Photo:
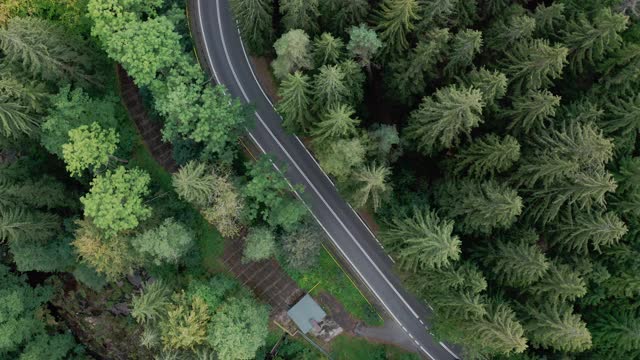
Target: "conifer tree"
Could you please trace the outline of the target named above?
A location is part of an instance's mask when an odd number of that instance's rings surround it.
[[[318,31],[318,20],[319,12],[318,8],[319,4],[319,0],[281,0],[280,5],[280,12],[283,16],[282,21],[286,30],[289,31],[296,29],[302,30],[312,35]]]
[[[502,72],[486,70],[483,66],[482,68],[473,70],[466,75],[465,84],[468,86],[472,86],[478,89],[482,92],[484,102],[488,105],[493,105],[498,100],[504,97],[506,93],[508,81],[506,76]]]
[[[571,178],[565,180],[554,184],[547,188],[537,188],[530,191],[528,200],[530,205],[527,208],[527,217],[531,220],[545,224],[555,219],[561,210],[582,209],[588,209],[593,206],[604,206],[606,202],[605,195],[616,190],[616,184],[611,175],[603,170],[598,170],[592,173],[586,173],[582,172],[571,174]]]
[[[313,55],[317,66],[336,64],[342,56],[344,45],[343,41],[339,38],[336,38],[329,33],[324,32],[320,36],[314,40],[313,49]]]
[[[364,167],[359,171],[354,174],[354,179],[357,185],[357,189],[352,197],[356,208],[363,208],[369,203],[374,212],[378,210],[382,204],[383,198],[391,192],[391,184],[389,184],[389,178],[391,174],[391,170],[385,166],[374,165]]]
[[[640,81],[640,74],[636,71],[640,66],[640,44],[630,43],[626,43],[623,47],[614,53],[603,63],[601,67],[603,74],[600,80],[604,85],[607,90],[613,87],[618,87],[624,90],[629,90],[632,86]]]
[[[449,60],[445,68],[445,73],[452,74],[472,64],[474,57],[479,53],[483,43],[482,35],[481,31],[466,29],[455,34],[452,41],[451,49],[448,55]]]
[[[576,216],[572,217],[567,216],[554,227],[554,232],[553,243],[562,249],[574,253],[579,253],[585,255],[592,249],[599,252],[601,248],[617,244],[620,240],[628,231],[627,227],[617,215],[611,212],[604,213],[592,211],[594,212],[579,212]]]
[[[575,182],[579,177],[581,181],[586,181],[587,175],[577,176],[581,172],[592,173],[595,169],[602,174],[601,180],[605,180],[604,165],[613,158],[613,144],[610,140],[605,138],[600,130],[592,124],[583,124],[572,122],[557,129],[551,129],[539,132],[534,138],[529,141],[530,145],[522,159],[522,164],[515,176],[516,180],[528,187],[532,187],[539,182],[547,188],[553,183],[568,179]]]
[[[524,289],[544,276],[550,264],[541,250],[535,243],[531,243],[526,239],[522,239],[499,240],[495,243],[490,244],[487,254],[486,260],[490,265],[496,277],[500,283],[509,286],[517,287]],[[533,232],[534,240],[537,236]]]
[[[340,181],[346,181],[350,179],[355,169],[359,168],[364,164],[366,151],[365,147],[359,138],[351,139],[338,139],[330,146],[320,146],[315,149],[321,167],[329,174],[333,175]]]
[[[371,61],[383,44],[378,38],[377,34],[374,30],[369,28],[366,24],[361,24],[357,27],[351,27],[349,31],[349,42],[347,45],[347,49],[353,57],[357,58],[358,62],[370,73]]]
[[[447,29],[440,29],[432,31],[427,35],[428,39],[419,42],[406,59],[400,58],[389,64],[389,71],[387,83],[390,95],[403,103],[410,104],[412,101],[412,97],[422,93],[426,86],[426,82],[425,77],[433,73],[435,65],[444,59],[445,52],[450,35]]]
[[[601,352],[610,354],[619,358],[625,357],[624,352],[637,352],[640,348],[640,317],[636,309],[606,307],[603,309],[595,312],[595,320],[588,323],[589,329],[593,337],[594,348],[602,349]]]
[[[428,154],[457,145],[461,135],[469,135],[471,130],[483,122],[481,115],[484,104],[480,90],[472,88],[466,88],[454,86],[450,86],[437,90],[434,96],[424,98],[419,108],[411,113],[408,126],[405,131],[407,138],[416,142],[418,148],[422,153]]]
[[[194,161],[190,161],[179,169],[180,170],[172,175],[172,182],[175,190],[179,197],[186,201],[199,207],[204,207],[208,205],[211,199],[215,196],[216,188],[216,177],[207,167],[204,163],[199,163]]]
[[[560,103],[560,96],[553,95],[549,90],[538,90],[536,91],[530,91],[513,99],[513,108],[504,112],[504,115],[511,120],[508,126],[508,128],[517,134],[522,132],[527,133],[534,129],[544,128],[553,118]]]
[[[545,35],[553,33],[561,26],[565,20],[564,14],[565,6],[563,3],[554,3],[548,6],[541,2],[536,8],[533,16],[535,20],[536,29],[540,34]]]
[[[340,138],[347,138],[357,133],[357,126],[360,122],[358,118],[353,118],[355,111],[351,108],[349,106],[340,104],[336,106],[330,107],[322,121],[317,124],[311,133],[312,134],[314,143],[321,144],[329,144],[329,140]]]
[[[628,19],[625,15],[613,13],[610,8],[603,8],[595,16],[592,23],[584,18],[580,18],[576,21],[569,22],[563,40],[570,50],[569,57],[569,63],[574,71],[578,72],[582,72],[585,63],[592,64],[602,58],[605,52],[617,49],[621,46],[622,39],[619,33],[623,31],[627,28]]]
[[[560,77],[562,73],[564,65],[567,63],[568,49],[557,45],[549,45],[549,41],[536,39],[528,42],[524,41],[513,46],[513,48],[506,52],[507,61],[504,69],[513,87],[517,90],[533,90],[547,87],[552,84],[552,81]]]
[[[601,122],[601,126],[605,133],[620,136],[632,136],[635,138],[640,130],[640,94],[626,99],[616,99],[616,101],[608,106],[608,112]]]
[[[283,126],[289,131],[295,133],[307,133],[312,123],[312,117],[310,113],[312,90],[310,78],[298,71],[293,74],[288,74],[282,81],[278,91],[278,94],[281,99],[277,105],[277,110],[284,117]]]
[[[519,322],[514,312],[507,304],[497,302],[495,303],[490,303],[487,309],[487,315],[477,320],[473,321],[468,325],[471,332],[475,338],[473,341],[480,349],[491,354],[501,354],[522,353],[527,347],[523,326]]]
[[[274,34],[272,25],[273,7],[272,2],[267,0],[230,0],[231,9],[238,24],[243,40],[247,45],[252,54],[261,55],[267,52],[273,40]]]
[[[436,201],[447,217],[458,220],[457,224],[462,232],[467,233],[487,234],[496,229],[505,229],[513,224],[522,211],[523,205],[522,200],[514,190],[505,185],[492,180],[484,182],[476,182],[469,180],[461,180],[459,181],[448,181],[440,185],[436,190]]]
[[[275,76],[279,79],[283,79],[286,75],[299,70],[312,68],[310,41],[308,35],[302,30],[296,29],[289,31],[281,36],[273,45],[277,56],[275,60],[271,63]]]
[[[0,29],[0,48],[8,61],[19,64],[32,75],[37,76],[49,81],[76,81],[82,84],[96,83],[96,79],[92,74],[93,63],[88,49],[84,41],[67,33],[55,23],[35,17],[28,17],[24,18],[14,17],[8,21],[7,26]]]
[[[572,270],[568,265],[560,264],[552,264],[543,278],[528,289],[530,292],[546,302],[559,304],[565,301],[572,301],[585,295],[587,291],[585,282],[578,272]]]
[[[345,74],[339,66],[335,65],[324,66],[319,69],[319,73],[315,75],[313,82],[314,92],[314,105],[317,110],[329,109],[343,102],[348,97],[350,90],[346,87],[345,80]]]
[[[384,56],[389,56],[394,55],[408,48],[409,44],[407,36],[414,28],[416,21],[420,19],[418,15],[419,3],[415,0],[384,0],[377,15],[378,19],[376,28],[379,32],[381,40],[384,46],[383,50]]]
[[[455,156],[453,162],[453,171],[458,175],[463,175],[467,174],[480,179],[488,175],[493,176],[498,173],[508,170],[520,157],[520,145],[516,139],[508,135],[501,139],[493,133],[482,138],[476,139],[468,146],[462,149]]]
[[[414,209],[412,217],[394,217],[382,232],[381,236],[385,244],[390,247],[403,268],[414,272],[420,269],[445,266],[459,259],[461,242],[459,238],[453,234],[453,221],[440,219],[434,211]]]
[[[420,19],[417,24],[417,30],[422,31],[454,22],[456,7],[458,0],[426,0],[421,3],[419,14]]]
[[[7,138],[18,138],[24,135],[30,136],[38,129],[40,122],[37,116],[31,112],[27,107],[19,103],[16,99],[12,99],[2,95],[0,95],[0,135],[1,135]]]
[[[170,302],[169,296],[170,294],[170,288],[161,280],[157,280],[152,282],[148,282],[144,284],[143,288],[139,294],[134,294],[131,301],[132,310],[130,315],[140,324],[156,323],[166,316],[166,309]]]
[[[527,15],[521,15],[517,16],[512,16],[504,20],[497,21],[489,30],[486,37],[488,47],[497,51],[503,51],[510,48],[515,45],[523,42],[531,38],[535,29],[535,19]]]
[[[328,27],[333,34],[339,35],[346,31],[350,26],[354,26],[363,22],[366,18],[369,11],[369,5],[367,0],[325,0],[320,2],[320,11],[323,21]]]
[[[59,217],[55,215],[37,211],[29,210],[18,207],[16,208],[0,208],[0,241],[5,242],[31,242],[44,241],[48,240],[56,234],[60,229],[61,222]]]
[[[526,311],[528,315],[528,319],[525,323],[526,334],[535,346],[558,351],[574,352],[587,350],[591,347],[592,343],[591,335],[585,324],[581,319],[579,314],[574,314],[570,305],[545,302],[543,305],[528,305]]]
[[[364,96],[365,75],[358,63],[350,59],[343,61],[338,65],[344,74],[344,81],[346,89],[348,89],[347,98],[347,102],[355,106],[362,103]]]
[[[39,179],[35,180],[28,178],[28,174],[23,177],[13,179],[9,176],[3,175],[0,169],[0,208],[9,208],[22,207],[31,209],[40,208],[44,208],[48,210],[59,208],[74,208],[77,203],[72,197],[70,193],[66,191],[65,187],[62,183],[47,175],[43,175]]]

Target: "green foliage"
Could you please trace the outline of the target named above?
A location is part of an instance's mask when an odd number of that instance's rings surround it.
[[[201,298],[207,305],[212,313],[216,311],[226,298],[238,290],[240,284],[235,279],[222,274],[218,274],[207,281],[201,280],[189,282],[187,294],[190,298],[197,297]]]
[[[283,15],[282,22],[286,30],[300,29],[311,34],[317,32],[318,26],[317,20],[319,15],[318,8],[319,4],[319,0],[282,0],[280,3],[280,13]]]
[[[490,265],[498,281],[507,286],[518,287],[524,289],[543,277],[551,265],[537,244],[529,242],[528,237],[532,237],[532,240],[537,241],[538,237],[535,233],[519,234],[520,239],[501,239],[496,242],[489,245],[487,252],[486,260]]]
[[[478,336],[473,341],[476,345],[484,348],[483,351],[491,353],[501,353],[506,354],[523,352],[527,347],[526,340],[523,327],[518,321],[512,309],[506,304],[499,303],[490,305],[487,311],[487,315],[479,320],[472,323],[469,329]]]
[[[167,306],[166,312],[167,316],[159,325],[161,330],[161,334],[164,350],[193,350],[207,340],[207,325],[211,317],[207,305],[204,300],[198,297],[188,298],[183,291],[172,295],[172,303]]]
[[[284,79],[286,75],[302,69],[309,69],[312,67],[311,52],[311,46],[309,36],[303,30],[295,29],[285,33],[273,44],[277,57],[271,64],[275,76],[279,79]]]
[[[490,71],[484,68],[475,69],[468,73],[466,77],[466,85],[479,89],[482,93],[484,102],[489,105],[494,103],[498,100],[502,99],[506,93],[507,87],[507,78],[503,73],[496,71]]]
[[[52,288],[40,286],[33,288],[27,284],[26,278],[12,274],[6,266],[0,265],[0,312],[3,316],[0,320],[0,356],[9,359],[38,359],[45,358],[55,360],[74,358],[74,352],[77,356],[75,340],[72,335],[57,333],[56,329],[51,325],[55,321],[46,312],[46,303],[53,296]]]
[[[549,45],[548,41],[536,39],[528,42],[520,42],[506,52],[507,61],[505,65],[505,73],[508,77],[512,86],[518,90],[533,90],[547,87],[551,84],[553,80],[559,78],[562,74],[563,67],[567,63],[568,49],[558,45]]]
[[[58,216],[51,214],[32,210],[28,210],[18,207],[19,208],[0,209],[0,240],[8,242],[25,242],[44,241],[48,240],[56,234],[60,228],[60,220]]]
[[[272,227],[279,226],[286,230],[293,230],[303,219],[306,215],[307,211],[303,204],[291,196],[289,186],[283,175],[275,170],[270,162],[265,156],[256,163],[251,166],[248,174],[250,178],[249,182],[245,185],[242,191],[247,201],[246,215],[249,220],[255,220],[260,219],[264,221]]]
[[[319,110],[331,108],[338,105],[346,100],[349,94],[350,89],[347,88],[345,78],[345,74],[339,66],[335,65],[325,66],[320,67],[318,74],[314,78],[313,82],[314,94],[314,102],[315,108]]]
[[[242,260],[244,262],[258,261],[267,259],[274,255],[276,250],[275,237],[273,233],[269,228],[263,227],[251,228],[245,239],[245,247]]]
[[[451,50],[449,56],[449,60],[445,68],[445,72],[452,73],[456,72],[472,64],[474,57],[479,53],[483,43],[481,31],[466,29],[455,34],[452,41]]]
[[[69,142],[62,146],[63,157],[65,161],[70,174],[80,176],[84,170],[89,169],[93,172],[102,167],[107,165],[112,158],[116,150],[119,139],[114,129],[103,129],[99,124],[94,122],[90,126],[84,125],[69,131]]]
[[[209,170],[206,164],[193,161],[190,161],[179,169],[180,170],[172,175],[172,183],[177,194],[186,201],[198,207],[206,207],[214,196],[216,191],[216,185],[217,179],[214,173]]]
[[[409,47],[407,36],[415,27],[415,22],[420,19],[418,15],[419,5],[417,0],[384,0],[377,15],[377,29],[380,34],[380,38],[384,46],[383,51],[386,56],[396,55]]]
[[[363,208],[368,205],[375,211],[379,209],[383,201],[390,193],[392,189],[389,180],[391,173],[390,168],[382,165],[378,165],[374,163],[370,166],[366,165],[360,170],[355,173],[353,177],[356,184],[356,190],[352,196],[354,205],[358,208]]]
[[[637,310],[605,308],[605,311],[597,311],[593,322],[588,323],[589,329],[592,335],[594,347],[600,348],[603,354],[610,354],[614,356],[625,356],[624,352],[634,352],[640,349],[640,337],[638,336],[640,323]]]
[[[209,327],[209,333],[207,341],[216,351],[220,358],[229,359],[246,359],[253,358],[258,348],[264,345],[268,332],[268,324],[269,312],[268,308],[263,305],[257,304],[253,299],[246,297],[228,300],[216,313],[212,318]]]
[[[27,241],[13,241],[9,243],[9,249],[12,255],[17,269],[22,272],[30,271],[53,272],[69,270],[75,263],[74,255],[68,238],[56,238],[50,240],[45,243],[35,242],[29,238]]]
[[[316,149],[316,155],[321,165],[325,172],[336,177],[340,181],[345,181],[352,175],[353,171],[363,165],[366,152],[365,148],[359,138],[354,138],[349,140],[343,139],[338,139],[330,147],[323,146]]]
[[[522,200],[515,190],[504,184],[499,183],[493,180],[482,182],[477,182],[469,180],[449,181],[442,184],[437,188],[436,199],[438,204],[447,216],[458,220],[458,226],[462,232],[467,233],[489,234],[495,229],[506,229],[515,223],[523,208]]]
[[[75,222],[78,227],[75,233],[76,237],[72,243],[80,260],[92,268],[98,273],[104,276],[110,281],[114,281],[118,280],[123,276],[132,272],[138,262],[134,255],[128,238],[121,235],[113,236],[108,238],[104,235],[104,231],[98,228],[90,221],[86,219]]]
[[[565,20],[564,14],[565,6],[563,3],[554,3],[548,6],[542,3],[535,7],[535,11],[533,15],[535,20],[536,30],[541,33],[546,34],[552,33],[562,26]]]
[[[346,31],[349,27],[361,23],[366,20],[367,15],[369,11],[369,5],[367,0],[326,0],[320,2],[320,13],[323,26],[327,28],[332,34],[341,34]]]
[[[101,291],[107,283],[105,278],[101,275],[97,273],[94,269],[81,263],[74,269],[73,274],[74,278],[79,282],[91,289],[95,291]]]
[[[582,17],[574,21],[568,22],[567,29],[564,33],[564,42],[570,50],[569,59],[569,63],[574,71],[578,72],[582,72],[585,63],[592,64],[602,58],[605,52],[617,49],[621,46],[622,38],[619,34],[627,28],[628,19],[625,15],[614,13],[608,8],[602,8],[595,16],[592,23]]]
[[[469,135],[471,130],[483,122],[481,115],[484,104],[480,90],[472,88],[450,87],[438,89],[434,96],[423,98],[420,108],[412,112],[405,134],[408,140],[414,140],[418,149],[427,155],[459,144],[459,136],[464,134]]]
[[[627,233],[628,229],[624,222],[615,214],[611,212],[604,213],[594,212],[589,213],[580,213],[574,217],[568,217],[557,224],[554,230],[554,234],[553,243],[562,249],[574,253],[587,254],[590,249],[599,252],[602,247],[607,247],[617,244],[623,236]]]
[[[287,265],[296,270],[303,271],[314,267],[317,263],[322,241],[323,241],[321,229],[309,223],[306,223],[294,232],[285,234],[282,240],[282,249]]]
[[[280,84],[278,94],[281,99],[277,105],[277,109],[283,118],[283,126],[289,131],[295,133],[306,133],[310,128],[312,121],[312,117],[309,111],[311,104],[312,90],[310,78],[298,71],[293,74],[287,74]]]
[[[40,142],[49,152],[63,159],[62,146],[69,142],[69,132],[74,129],[83,126],[88,126],[95,122],[105,129],[114,129],[118,128],[115,111],[115,99],[108,97],[97,99],[88,96],[81,88],[77,88],[72,91],[69,86],[64,86],[60,90],[51,100],[52,105],[47,116],[42,124],[42,128]]]
[[[363,66],[369,68],[372,60],[379,50],[383,45],[374,29],[368,28],[366,24],[360,24],[358,27],[354,26],[349,30],[349,42],[347,45],[347,49],[351,55],[353,57],[357,58],[359,63]]]
[[[17,17],[9,20],[6,27],[0,28],[0,48],[8,61],[21,65],[30,75],[39,77],[48,81],[73,81],[81,84],[98,83],[92,73],[94,65],[89,51],[84,40],[66,32],[55,23],[33,17],[21,18]]]
[[[487,34],[487,44],[489,48],[498,51],[504,51],[515,45],[531,38],[536,26],[535,19],[527,15],[520,15],[518,16],[512,16],[503,20],[499,21],[490,28]]]
[[[488,175],[492,177],[509,169],[520,159],[520,145],[516,139],[508,135],[501,139],[493,133],[482,138],[475,139],[468,147],[461,149],[452,161],[453,165],[453,172],[461,176],[466,174],[480,179]]]
[[[440,219],[434,212],[428,210],[422,211],[414,209],[412,217],[400,218],[394,218],[382,232],[382,238],[385,243],[397,257],[403,269],[415,271],[420,269],[445,266],[459,259],[461,240],[453,234],[453,221]]]
[[[530,292],[547,302],[552,303],[561,303],[568,300],[572,301],[580,297],[584,296],[587,290],[586,285],[584,281],[577,272],[572,270],[569,266],[561,264],[553,264],[548,270],[546,275],[539,281],[529,288]]]
[[[327,112],[321,121],[316,124],[311,134],[313,136],[314,142],[320,145],[331,143],[334,139],[347,138],[356,134],[356,128],[360,121],[359,119],[353,117],[355,111],[347,105],[341,104],[329,107]]]
[[[445,52],[450,35],[448,29],[436,29],[428,34],[427,39],[419,42],[406,58],[399,58],[389,64],[389,72],[387,86],[392,97],[404,103],[412,103],[412,98],[417,95],[421,94],[424,90],[426,85],[425,77],[432,76],[435,71],[435,65],[445,59]]]
[[[143,201],[143,197],[148,194],[149,174],[139,169],[132,169],[128,170],[123,167],[118,167],[115,171],[107,170],[105,174],[99,175],[91,182],[91,191],[79,199],[84,206],[84,214],[91,219],[96,226],[104,231],[107,236],[112,236],[122,231],[136,228],[140,221],[147,219],[151,214],[151,210]]]
[[[319,66],[330,64],[336,64],[342,56],[344,45],[343,41],[339,38],[336,38],[329,33],[322,33],[319,37],[314,40],[313,47],[313,55],[315,59],[315,63]]]
[[[560,105],[560,97],[554,95],[547,90],[541,90],[537,91],[530,91],[521,96],[514,98],[512,103],[513,109],[504,111],[504,115],[512,120],[507,127],[515,133],[523,132],[527,133],[536,128],[544,128],[553,118],[555,114],[555,109]]]
[[[375,123],[367,135],[369,139],[369,147],[368,152],[378,162],[383,164],[395,162],[400,155],[402,150],[400,146],[400,137],[397,129],[394,125],[378,124]]]
[[[272,27],[273,6],[271,1],[263,0],[231,0],[230,4],[234,17],[238,22],[238,26],[242,35],[244,43],[247,45],[251,53],[258,55],[265,54],[269,49],[274,36],[274,31]]]
[[[146,324],[155,323],[167,317],[167,308],[170,304],[170,288],[161,280],[155,280],[157,281],[145,283],[143,288],[139,294],[134,294],[131,301],[131,315],[139,324]]]
[[[559,351],[565,351],[570,352],[579,351],[583,351],[590,348],[592,341],[591,336],[585,324],[581,319],[579,315],[574,314],[570,306],[566,305],[557,305],[553,303],[547,303],[542,306],[527,306],[528,321],[525,324],[526,333],[530,338],[533,344],[538,347],[549,348]]]
[[[184,224],[176,221],[172,218],[167,218],[157,227],[149,230],[131,239],[132,246],[139,254],[149,257],[155,265],[161,265],[165,263],[175,264],[179,262],[193,246],[193,235],[190,230],[186,228]]]

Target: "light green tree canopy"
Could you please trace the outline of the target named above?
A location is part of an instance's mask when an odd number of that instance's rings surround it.
[[[194,240],[191,231],[183,224],[171,218],[167,218],[157,227],[149,230],[131,239],[131,243],[134,249],[140,254],[144,256],[148,256],[154,264],[161,265],[165,263],[174,264],[179,262],[187,253],[193,245]]]
[[[120,166],[115,171],[107,170],[105,174],[98,175],[91,183],[91,189],[89,193],[79,199],[84,206],[84,215],[91,218],[97,227],[104,230],[107,235],[114,235],[121,231],[133,229],[139,225],[140,221],[147,219],[151,214],[151,209],[145,204],[143,198],[149,193],[148,186],[151,178],[145,171],[136,168],[130,170]]]
[[[251,229],[247,235],[245,241],[245,248],[243,252],[242,262],[246,262],[264,260],[274,255],[276,250],[275,237],[273,233],[269,228],[263,227],[257,227]]]
[[[94,122],[90,126],[84,125],[69,131],[69,142],[62,146],[63,157],[65,161],[67,169],[71,175],[81,175],[84,170],[88,169],[94,172],[102,167],[107,165],[116,151],[119,138],[114,129],[103,129],[99,124]]]
[[[271,63],[275,76],[279,79],[284,79],[286,75],[302,69],[309,69],[312,67],[311,54],[311,46],[309,36],[302,30],[296,29],[289,31],[281,36],[273,45],[277,56],[275,60]]]

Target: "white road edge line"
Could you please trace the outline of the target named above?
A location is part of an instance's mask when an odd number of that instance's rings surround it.
[[[398,292],[364,250],[352,234],[344,224],[315,187],[309,180],[304,172],[299,167],[268,127],[264,121],[257,112],[255,114],[266,129],[282,150],[313,189],[322,201],[354,241],[358,247],[369,261],[380,274],[399,297],[408,309],[413,313],[416,318],[419,318],[415,312],[402,296]],[[336,247],[339,249],[343,256],[352,266],[358,273],[362,279],[385,307],[391,316],[406,330],[399,320],[390,310],[378,294],[373,289],[366,279],[354,265],[346,256],[345,252],[340,247],[336,240],[332,237],[328,231],[319,220],[307,204],[303,201],[305,205],[316,220],[331,239]],[[222,40],[223,47],[227,61],[238,86],[242,92],[247,102],[249,102],[249,99],[236,74],[229,57],[220,20],[219,1],[216,0],[216,3],[219,29]],[[211,54],[206,42],[203,42],[208,56],[208,61],[211,68],[217,81],[220,85],[219,79],[211,60]],[[203,25],[200,0],[198,0],[198,14],[202,36],[205,36]],[[261,148],[261,151],[265,152],[251,133],[249,130],[248,132],[254,142]],[[420,349],[428,355],[431,359],[435,359],[424,347],[420,346]],[[292,188],[297,196],[302,200],[299,194]],[[259,86],[263,94],[264,96],[264,92],[260,86]],[[308,151],[302,143],[304,149]],[[270,103],[272,102],[265,96]],[[321,173],[328,177],[324,172]],[[253,70],[251,70],[254,78]],[[313,158],[310,153],[308,154]],[[407,331],[410,336],[411,334]],[[251,68],[250,63],[249,66]]]

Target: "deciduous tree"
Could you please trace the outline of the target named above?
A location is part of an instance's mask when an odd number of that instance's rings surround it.
[[[63,157],[65,161],[67,169],[71,175],[81,175],[83,171],[88,169],[93,172],[108,164],[111,159],[118,159],[113,155],[116,151],[119,138],[114,129],[103,129],[99,124],[94,122],[90,126],[84,125],[69,131],[69,142],[62,146]]]
[[[311,46],[309,36],[302,30],[296,29],[289,31],[281,36],[273,45],[277,56],[271,65],[275,76],[279,79],[284,79],[286,75],[299,70],[312,68],[311,51]]]
[[[136,251],[143,256],[149,257],[152,262],[159,266],[166,263],[175,264],[179,262],[193,246],[193,235],[190,230],[180,223],[171,218],[166,218],[158,227],[148,230],[141,234],[131,239],[131,244]]]

